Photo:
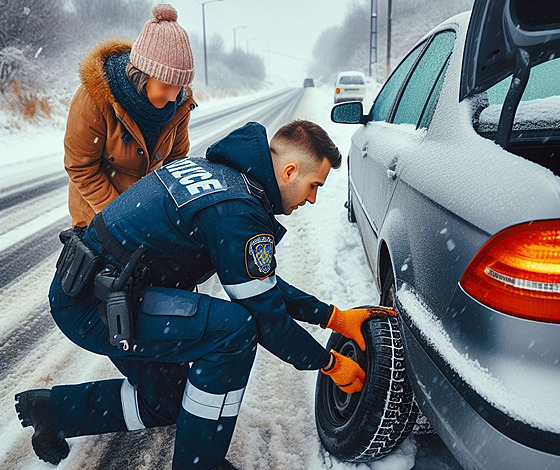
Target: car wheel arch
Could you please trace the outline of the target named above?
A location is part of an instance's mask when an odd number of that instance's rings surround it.
[[[415,286],[411,240],[403,214],[398,208],[390,207],[386,215],[378,235],[376,273],[376,281],[380,293],[382,292],[384,275],[390,267],[397,290],[403,281],[412,286]]]
[[[389,270],[393,271],[393,278],[394,276],[394,270],[389,249],[387,244],[385,240],[381,240],[378,249],[378,256],[377,269],[376,282],[378,290],[381,296],[384,286],[383,284],[386,274]]]

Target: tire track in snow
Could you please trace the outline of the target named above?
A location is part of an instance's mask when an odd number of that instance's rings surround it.
[[[19,326],[15,335],[10,335],[0,346],[0,356],[3,360],[0,364],[0,381],[17,368],[22,358],[26,357],[32,349],[36,348],[38,342],[45,336],[57,328],[49,313],[49,308],[46,302],[36,310],[29,313],[29,320]]]
[[[66,216],[64,219],[54,222],[42,231],[36,233],[14,246],[4,251],[0,252],[0,266],[2,266],[2,270],[0,270],[0,290],[4,287],[20,277],[47,257],[60,250],[62,246],[58,237],[59,232],[69,225],[69,221]]]
[[[62,187],[68,183],[68,176],[55,173],[53,174],[27,181],[25,189],[19,189],[20,185],[16,187],[10,187],[5,189],[0,192],[0,211],[2,211],[37,197],[45,195]]]

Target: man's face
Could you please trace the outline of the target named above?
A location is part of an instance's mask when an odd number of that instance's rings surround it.
[[[297,155],[297,151],[291,151],[294,152],[293,158],[283,159],[284,163],[276,173],[282,200],[283,212],[286,216],[290,214],[299,207],[304,205],[308,202],[314,204],[316,200],[318,188],[323,185],[332,166],[326,157],[319,161],[308,156]]]

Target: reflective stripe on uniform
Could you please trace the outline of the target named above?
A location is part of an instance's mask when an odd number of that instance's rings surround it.
[[[128,430],[132,431],[146,428],[141,419],[138,404],[137,390],[131,385],[127,379],[124,379],[122,384],[120,393],[121,397],[121,401],[124,419]]]
[[[185,389],[182,402],[183,408],[188,412],[199,417],[212,420],[218,420],[220,415],[225,396],[225,394],[214,394],[206,392],[197,388],[188,380]]]
[[[276,276],[274,275],[261,280],[257,279],[238,284],[223,285],[224,289],[230,298],[239,300],[253,297],[266,292],[276,286],[277,282]]]
[[[222,414],[223,417],[234,417],[238,415],[245,390],[245,386],[244,388],[234,391],[228,392],[226,396]]]
[[[183,397],[182,404],[185,411],[202,418],[212,420],[218,420],[221,416],[226,417],[234,417],[238,415],[245,388],[223,394],[215,394],[203,391],[195,387],[188,379]]]

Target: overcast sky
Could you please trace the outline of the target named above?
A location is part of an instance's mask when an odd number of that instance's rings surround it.
[[[223,38],[227,49],[233,49],[233,27],[248,25],[242,29],[237,29],[237,47],[246,50],[248,43],[250,52],[262,54],[269,74],[275,80],[288,85],[300,85],[307,74],[307,61],[311,60],[312,49],[319,34],[328,27],[341,23],[348,7],[354,3],[364,3],[369,4],[369,0],[219,0],[205,5],[207,40],[213,33],[219,33]],[[190,33],[196,32],[202,39],[202,0],[167,0],[178,10],[178,22]],[[197,58],[196,68],[202,72],[203,68],[203,58]]]

